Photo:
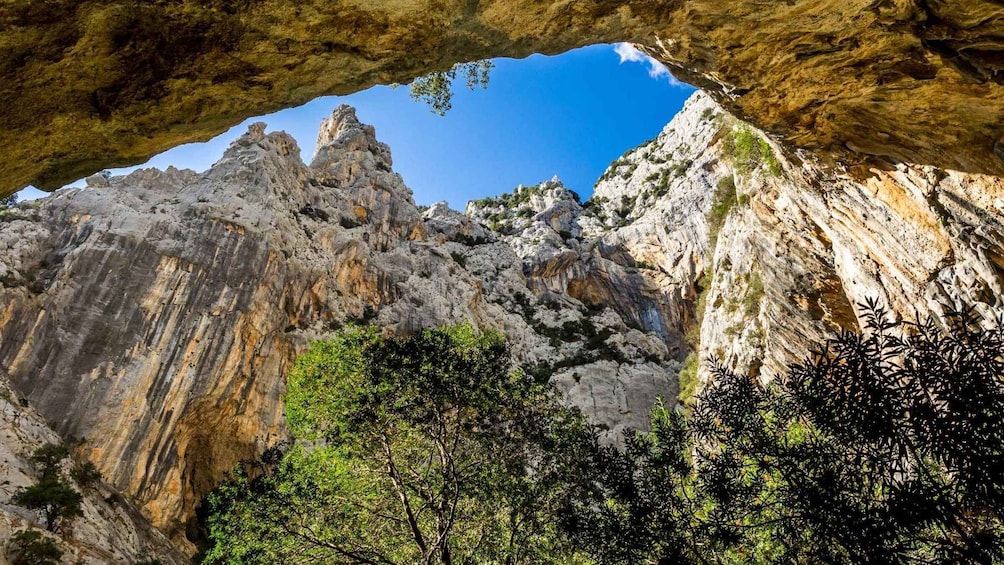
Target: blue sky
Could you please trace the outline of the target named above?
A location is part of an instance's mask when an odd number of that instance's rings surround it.
[[[678,111],[693,89],[678,83],[661,68],[626,46],[598,45],[551,57],[536,55],[521,60],[497,59],[487,90],[468,91],[465,85],[456,83],[452,110],[444,117],[432,114],[424,104],[411,100],[407,87],[377,87],[350,96],[321,98],[299,107],[251,119],[206,143],[181,146],[154,157],[143,167],[165,168],[169,165],[203,171],[219,158],[230,143],[254,121],[266,121],[269,131],[285,130],[296,138],[306,161],[312,157],[319,122],[341,103],[355,105],[360,120],[375,126],[378,138],[392,148],[395,170],[401,174],[420,205],[447,199],[452,207],[462,209],[468,200],[510,191],[519,184],[535,184],[556,175],[585,199],[608,164],[629,149],[655,136]]]

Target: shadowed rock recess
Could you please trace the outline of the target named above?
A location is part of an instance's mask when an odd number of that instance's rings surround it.
[[[18,464],[0,469],[0,478],[23,485],[29,452],[46,438],[77,438],[76,456],[93,460],[127,509],[134,505],[181,548],[197,502],[233,465],[285,437],[281,399],[285,371],[310,340],[324,338],[348,322],[374,323],[395,334],[462,320],[507,333],[518,363],[540,379],[549,379],[614,440],[625,427],[644,427],[656,398],[675,399],[682,381],[706,379],[708,355],[760,378],[772,378],[822,338],[858,326],[858,302],[876,296],[906,318],[971,305],[988,320],[1004,313],[1004,187],[1000,178],[902,164],[860,182],[813,161],[808,153],[791,154],[729,115],[706,94],[697,93],[659,136],[612,163],[585,204],[557,179],[470,203],[462,214],[441,203],[420,211],[392,165],[390,150],[344,105],[322,124],[315,158],[306,166],[292,137],[254,124],[208,172],[143,169],[123,177],[92,176],[88,188],[64,190],[44,200],[22,203],[0,214],[0,378],[9,379],[13,391],[0,406],[0,427]],[[76,553],[86,562],[108,562],[84,542],[102,535],[117,556],[160,555],[165,562],[178,561],[137,514],[94,512],[84,517]],[[16,524],[28,518],[2,493],[0,511]],[[11,401],[16,394],[32,408]]]
[[[496,56],[523,57],[533,53],[553,54],[584,45],[618,41],[637,42],[682,78],[708,92],[730,113],[748,120],[791,147],[807,149],[826,162],[851,165],[860,179],[873,165],[892,171],[899,162],[973,173],[1004,174],[1004,7],[999,0],[792,0],[785,2],[750,2],[746,0],[368,0],[332,1],[233,0],[152,2],[95,0],[14,1],[0,4],[0,92],[1,196],[29,184],[50,189],[107,167],[137,163],[176,144],[206,139],[247,117],[299,104],[324,94],[347,94],[373,85],[400,82],[465,61]]]

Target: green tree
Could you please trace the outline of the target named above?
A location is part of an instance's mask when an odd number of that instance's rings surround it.
[[[428,104],[433,112],[442,116],[452,108],[452,84],[459,74],[465,78],[467,86],[473,91],[479,84],[482,89],[487,88],[490,71],[494,65],[492,61],[487,59],[454,65],[450,70],[437,72],[415,79],[410,86],[410,94],[412,98]]]
[[[7,557],[12,565],[55,565],[59,563],[63,553],[52,539],[44,536],[36,530],[22,530],[11,536],[7,543]]]
[[[296,562],[355,563],[574,563],[574,551],[565,545],[552,519],[562,500],[578,489],[576,481],[589,475],[573,463],[595,448],[595,435],[576,412],[561,407],[552,389],[511,368],[511,355],[502,336],[462,327],[423,331],[409,338],[383,338],[373,329],[348,329],[330,341],[314,343],[288,374],[285,402],[288,425],[297,443],[268,451],[259,463],[242,466],[208,498],[209,563]]]
[[[1004,331],[981,329],[967,313],[952,314],[944,327],[931,320],[921,324],[893,323],[875,304],[866,304],[866,333],[845,333],[827,343],[804,363],[791,368],[787,376],[766,384],[715,365],[713,383],[702,392],[691,417],[657,410],[652,433],[632,435],[627,449],[598,452],[608,470],[593,497],[574,501],[562,522],[569,534],[601,563],[995,563],[1004,559],[1004,462]]]
[[[70,454],[65,446],[54,444],[46,444],[35,451],[32,458],[40,477],[35,484],[17,489],[11,499],[11,503],[38,511],[45,522],[45,526],[48,531],[54,532],[60,529],[61,524],[83,515],[81,504],[82,500],[81,494],[72,488],[62,475],[61,463]]]

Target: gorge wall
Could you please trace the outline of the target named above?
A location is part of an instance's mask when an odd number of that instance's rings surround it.
[[[890,168],[901,162],[975,173],[1004,174],[1004,8],[998,0],[798,0],[756,3],[740,0],[356,0],[335,3],[324,0],[178,0],[164,3],[127,0],[19,0],[0,4],[0,140],[1,196],[30,184],[51,189],[106,167],[138,163],[176,144],[207,139],[246,118],[300,104],[324,94],[347,94],[375,84],[401,83],[459,62],[496,56],[523,57],[533,53],[553,54],[589,44],[622,41],[639,43],[683,79],[707,91],[730,112],[759,126],[787,145],[811,151],[818,160],[852,166],[860,179],[871,165]]]
[[[251,127],[208,172],[142,170],[125,177],[92,176],[89,188],[63,191],[45,201],[23,204],[4,214],[0,238],[0,369],[13,385],[63,437],[83,440],[77,451],[94,462],[109,481],[136,502],[151,521],[181,542],[196,504],[233,464],[284,438],[281,397],[284,371],[310,340],[324,337],[348,322],[375,323],[397,333],[462,321],[505,331],[522,366],[545,379],[554,374],[573,402],[587,409],[613,435],[628,426],[643,426],[654,398],[675,396],[675,370],[685,355],[677,321],[682,304],[637,271],[623,251],[581,238],[565,242],[549,227],[558,257],[517,255],[519,248],[467,217],[439,205],[421,215],[400,177],[392,171],[390,151],[344,106],[322,125],[317,153],[309,166],[303,163],[293,139],[282,133],[265,134],[263,123]],[[544,217],[571,225],[580,207],[571,193],[555,181],[517,191],[527,205],[519,211],[544,230]]]
[[[0,385],[0,494],[0,540],[8,541],[14,533],[35,526],[34,531],[51,540],[65,553],[61,562],[95,564],[118,563],[148,563],[155,559],[166,565],[181,565],[189,562],[187,556],[170,542],[168,537],[154,528],[131,501],[114,487],[103,481],[82,485],[73,478],[70,486],[82,494],[81,515],[69,525],[63,524],[61,533],[49,533],[38,527],[39,517],[37,512],[10,503],[11,496],[17,489],[34,484],[39,477],[30,456],[39,448],[48,444],[57,444],[65,442],[29,404],[3,381]],[[81,460],[76,453],[69,461],[64,461],[64,472]],[[4,546],[3,563],[8,563],[9,556]]]
[[[857,330],[861,303],[875,298],[897,316],[910,320],[971,307],[986,321],[1004,314],[1004,181],[999,177],[902,164],[859,181],[851,169],[821,164],[806,152],[788,152],[762,134],[736,121],[699,92],[656,139],[630,152],[614,163],[597,185],[592,201],[605,227],[623,225],[613,238],[636,258],[693,290],[685,296],[697,302],[699,321],[690,342],[700,344],[701,376],[706,377],[706,357],[720,358],[730,366],[769,378],[783,373],[786,365],[807,355],[811,346],[842,329]],[[670,250],[689,245],[688,261],[682,265]]]
[[[970,305],[987,318],[1004,312],[1004,187],[997,177],[902,164],[860,181],[852,170],[817,161],[811,153],[788,151],[732,117],[707,95],[698,92],[658,137],[613,162],[585,204],[556,179],[469,204],[464,214],[438,204],[420,211],[392,164],[390,152],[348,107],[340,107],[321,125],[317,154],[305,165],[292,138],[256,124],[207,172],[145,169],[123,177],[91,176],[87,188],[64,190],[45,200],[20,204],[0,216],[0,375],[38,412],[33,424],[80,442],[75,453],[96,463],[108,483],[183,549],[189,520],[200,499],[234,463],[285,437],[282,414],[283,373],[305,345],[351,322],[375,323],[396,334],[462,320],[508,334],[518,363],[540,379],[548,378],[613,439],[626,427],[644,427],[653,401],[679,395],[679,380],[706,379],[708,356],[769,379],[833,331],[857,328],[858,302],[875,297],[906,318]],[[124,527],[95,513],[87,526],[100,531]],[[121,551],[129,556],[158,546],[152,540]],[[13,454],[24,461],[30,445]]]

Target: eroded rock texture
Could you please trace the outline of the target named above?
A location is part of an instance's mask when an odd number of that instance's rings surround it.
[[[64,552],[63,562],[93,565],[138,563],[155,559],[166,565],[181,565],[189,561],[165,536],[150,525],[137,508],[113,488],[101,481],[82,486],[69,478],[71,487],[82,494],[81,515],[69,524],[63,524],[61,534],[43,533]],[[36,411],[21,400],[6,382],[0,382],[0,475],[3,479],[0,489],[0,539],[8,540],[14,532],[32,528],[38,531],[40,518],[37,512],[10,503],[10,497],[17,489],[34,484],[38,479],[38,471],[30,458],[37,448],[50,443],[62,443],[63,439],[50,428]],[[80,457],[76,455],[64,461],[64,473],[79,461]]]
[[[821,165],[808,154],[786,151],[728,115],[707,95],[697,94],[659,136],[612,163],[585,204],[557,179],[469,204],[464,214],[439,204],[420,211],[392,165],[389,149],[346,107],[338,108],[320,129],[318,154],[305,166],[291,137],[253,125],[208,172],[143,170],[118,178],[90,177],[88,188],[66,190],[38,203],[23,203],[0,217],[0,372],[60,435],[85,440],[77,452],[95,462],[108,480],[181,546],[196,503],[233,464],[285,436],[281,400],[284,372],[310,339],[322,338],[349,321],[375,323],[397,334],[461,320],[507,333],[519,364],[542,379],[548,378],[615,440],[623,428],[644,426],[656,397],[675,398],[683,361],[698,358],[697,375],[706,379],[708,356],[763,378],[772,378],[834,331],[857,328],[861,302],[874,297],[905,318],[970,306],[989,319],[1004,311],[1004,186],[999,178],[904,164],[861,181],[847,168]]]
[[[658,138],[630,152],[614,163],[597,185],[592,201],[593,216],[606,226],[625,225],[613,232],[626,250],[684,288],[693,289],[686,296],[702,309],[691,319],[700,338],[701,376],[707,377],[707,359],[713,356],[740,370],[769,379],[783,373],[788,364],[802,360],[813,345],[843,329],[857,330],[862,303],[873,298],[904,319],[913,320],[969,307],[987,321],[1004,313],[1004,182],[999,178],[904,164],[859,181],[849,169],[821,165],[805,153],[787,153],[754,130],[747,130],[747,141],[763,154],[748,160],[737,137],[744,128],[704,95],[697,93]]]
[[[573,403],[582,407],[614,438],[625,427],[644,426],[655,398],[675,396],[675,372],[683,355],[673,300],[636,269],[627,253],[597,239],[572,238],[552,219],[581,207],[559,181],[524,190],[538,195],[525,211],[526,227],[551,240],[560,259],[541,253],[528,254],[470,218],[438,204],[421,215],[400,177],[392,171],[390,152],[348,107],[340,107],[321,127],[318,152],[307,167],[291,137],[281,133],[265,134],[263,123],[252,126],[208,172],[141,170],[122,178],[91,177],[88,188],[63,191],[40,203],[26,203],[4,214],[0,230],[0,369],[61,435],[85,439],[81,452],[95,462],[111,483],[138,503],[152,522],[182,542],[186,523],[202,496],[239,460],[256,457],[263,448],[284,438],[281,398],[284,372],[309,340],[324,337],[349,321],[374,323],[396,333],[463,321],[504,331],[511,339],[519,363],[543,379],[554,376]]]
[[[1004,174],[1004,8],[998,0],[793,0],[786,2],[751,2],[744,0],[484,0],[355,0],[346,2],[277,0],[144,2],[119,0],[18,0],[0,4],[0,98],[2,195],[31,183],[50,189],[111,165],[133,164],[172,146],[209,137],[246,118],[304,102],[323,94],[348,93],[376,84],[403,82],[461,61],[498,56],[520,57],[612,41],[635,41],[664,61],[682,78],[708,91],[729,111],[760,126],[788,144],[808,149],[824,160],[858,166],[906,162],[968,172]]]

